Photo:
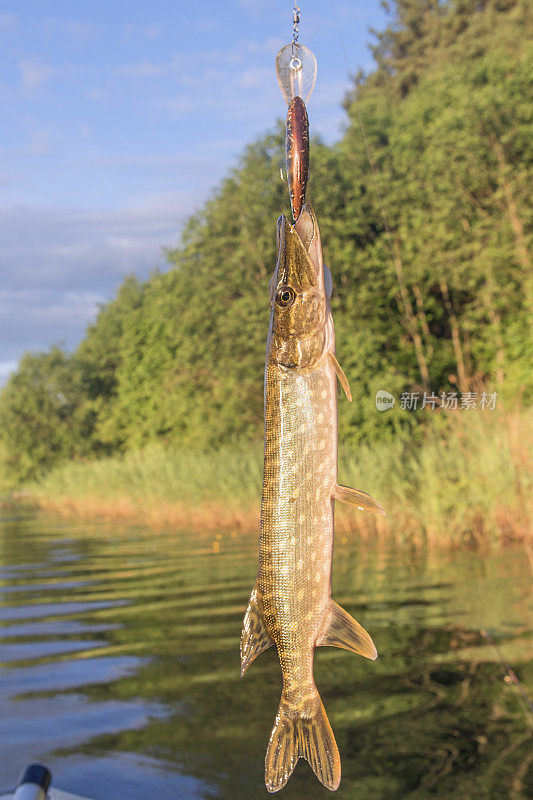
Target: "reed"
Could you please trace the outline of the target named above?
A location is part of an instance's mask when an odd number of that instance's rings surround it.
[[[356,531],[360,537],[391,538],[431,546],[487,545],[492,542],[526,540],[532,537],[533,472],[532,468],[533,412],[508,413],[461,411],[438,420],[428,427],[421,442],[400,437],[390,442],[341,449],[339,456],[339,482],[370,492],[386,508],[387,518],[358,513],[337,504],[337,530],[342,537]],[[153,524],[170,524],[185,527],[258,529],[263,447],[228,448],[210,452],[186,452],[155,445],[99,461],[65,464],[26,489],[41,507],[71,514],[137,518]]]
[[[523,541],[532,537],[533,501],[533,412],[485,413],[458,411],[443,422],[428,428],[421,443],[397,440],[379,448],[363,447],[356,451],[340,451],[339,480],[370,492],[386,507],[387,519],[382,521],[366,515],[357,518],[360,532],[392,536],[399,540],[415,540],[423,543],[452,545],[467,544],[483,545],[497,541]],[[341,527],[350,523],[343,508],[338,516]]]

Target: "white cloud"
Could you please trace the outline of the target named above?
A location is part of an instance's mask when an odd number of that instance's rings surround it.
[[[265,54],[271,54],[281,47],[281,39],[270,37],[261,41],[241,40],[230,50],[199,50],[186,56],[177,53],[170,60],[160,62],[144,61],[121,65],[116,68],[116,74],[128,77],[143,77],[166,76],[178,72],[178,79],[183,84],[194,83],[199,70],[203,75],[208,67],[211,80],[220,80],[219,71],[221,67],[250,61],[250,57],[259,56],[263,62]]]
[[[27,147],[27,152],[32,155],[42,156],[51,152],[55,136],[50,130],[42,129],[37,129],[30,133],[29,141]]]
[[[97,30],[95,25],[82,21],[53,18],[43,20],[42,25],[45,32],[59,35],[70,41],[75,40],[76,42],[83,43],[93,38]]]
[[[56,344],[72,349],[78,342],[87,326],[96,316],[100,304],[107,298],[94,292],[27,289],[29,290],[0,290],[0,339],[2,346],[0,368],[0,385],[4,382],[11,369],[16,366],[18,358],[26,351],[43,351]]]
[[[0,361],[0,386],[4,384],[12,373],[15,371],[18,365],[18,362],[14,360],[9,360],[7,361]]]
[[[2,210],[0,220],[0,237],[3,243],[0,264],[0,279],[3,289],[24,289],[28,286],[45,289],[62,289],[105,292],[126,274],[133,271],[146,275],[156,264],[162,262],[161,249],[177,242],[180,223],[192,209],[189,197],[174,195],[155,199],[141,207],[124,208],[115,210],[77,210],[34,208],[6,208]]]
[[[207,34],[211,33],[220,28],[220,23],[218,19],[214,16],[209,16],[205,15],[202,19],[193,22],[194,29],[202,34]]]
[[[183,93],[164,102],[163,106],[169,111],[172,116],[180,116],[191,112],[199,108],[200,103],[187,94]]]
[[[24,351],[46,349],[53,343],[62,343],[68,347],[74,347],[82,337],[87,324],[95,318],[99,304],[109,299],[127,274],[134,273],[145,279],[155,268],[165,266],[163,247],[176,246],[179,236],[180,224],[193,209],[191,198],[186,196],[153,196],[141,207],[93,211],[33,208],[6,208],[0,212],[0,238],[3,244],[0,265],[0,357],[4,363],[16,361]]]
[[[49,65],[29,60],[24,61],[20,61],[18,65],[21,71],[22,87],[30,91],[34,91],[49,81],[54,72],[54,68]]]
[[[263,16],[272,12],[272,3],[267,0],[240,0],[240,5],[244,12],[255,18]],[[291,13],[293,10],[288,8],[287,14]],[[292,14],[290,19],[292,25]]]
[[[281,48],[284,43],[281,37],[268,37],[267,39],[260,41],[251,40],[241,41],[239,44],[239,50],[245,49],[244,50],[249,53],[253,53],[266,54],[272,57]]]
[[[266,86],[268,81],[271,81],[272,77],[272,70],[265,67],[253,67],[243,70],[238,76],[236,83],[245,89],[256,89]]]
[[[44,291],[35,289],[7,290],[1,289],[0,294],[0,314],[3,319],[16,316],[19,323],[24,320],[31,325],[46,324],[58,325],[64,330],[73,327],[78,328],[81,320],[86,322],[95,315],[98,307],[105,299],[103,295],[92,292],[73,291],[55,292]]]
[[[87,90],[86,95],[87,98],[92,100],[99,101],[103,101],[107,99],[111,96],[111,90],[110,86],[94,86]]]
[[[144,32],[146,37],[150,40],[154,40],[159,38],[164,34],[164,29],[162,25],[158,24],[150,24],[145,27]]]
[[[158,23],[152,23],[141,25],[131,23],[127,23],[122,29],[122,37],[124,41],[128,41],[132,39],[146,39],[153,41],[161,38],[165,32],[164,27]]]
[[[147,61],[122,65],[117,68],[117,74],[129,77],[151,77],[165,75],[180,68],[181,62],[177,57],[169,63],[148,62]]]

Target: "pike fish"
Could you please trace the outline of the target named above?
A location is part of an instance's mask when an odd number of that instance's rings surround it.
[[[265,444],[258,573],[245,616],[241,640],[241,676],[259,654],[273,644],[277,649],[283,677],[283,690],[265,758],[265,785],[271,793],[285,786],[300,756],[308,761],[319,780],[330,790],[338,789],[341,773],[340,759],[335,739],[313,677],[314,647],[326,645],[341,647],[374,660],[378,655],[369,633],[331,598],[331,574],[333,543],[333,509],[335,499],[359,509],[384,514],[382,506],[365,493],[337,484],[337,377],[350,400],[349,384],[335,357],[335,339],[330,303],[332,284],[330,271],[323,263],[318,222],[309,204],[305,204],[294,227],[281,215],[277,225],[277,263],[270,285],[271,308],[265,372]]]

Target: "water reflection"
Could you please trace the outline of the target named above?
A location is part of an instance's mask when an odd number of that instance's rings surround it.
[[[263,759],[280,692],[280,671],[272,649],[260,657],[243,680],[239,679],[238,644],[242,617],[256,569],[256,538],[153,531],[142,527],[72,522],[45,517],[7,520],[1,523],[0,622],[0,753],[0,788],[12,784],[23,765],[39,758],[51,766],[61,787],[101,800],[113,798],[264,798]],[[331,647],[317,651],[315,675],[341,750],[343,777],[339,797],[377,800],[443,798],[459,793],[466,798],[526,798],[531,730],[514,687],[506,684],[496,655],[479,630],[491,629],[522,681],[531,683],[531,615],[527,605],[531,578],[524,552],[513,548],[487,555],[465,554],[432,555],[381,549],[359,551],[354,541],[337,546],[334,570],[334,595],[372,634],[381,656],[375,664]],[[307,765],[301,761],[282,796],[288,800],[325,795]]]

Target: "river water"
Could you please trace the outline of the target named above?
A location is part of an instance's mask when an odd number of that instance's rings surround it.
[[[12,787],[25,764],[40,760],[52,769],[56,786],[98,800],[219,798],[241,800],[268,797],[263,784],[264,754],[280,694],[280,671],[274,651],[267,651],[239,678],[239,639],[243,613],[256,571],[257,537],[238,534],[203,534],[150,529],[143,526],[21,515],[0,519],[0,790]],[[531,721],[517,686],[504,680],[504,671],[495,650],[479,632],[488,628],[530,695],[533,681],[530,565],[524,549],[511,547],[488,554],[458,553],[436,555],[407,550],[358,547],[357,540],[345,537],[335,546],[334,597],[371,632],[381,657],[374,663],[334,648],[321,648],[315,656],[315,676],[341,751],[343,775],[338,800],[387,800],[437,798],[517,800],[528,797],[533,779]],[[316,781],[308,765],[301,760],[281,797],[287,800],[331,797]]]

